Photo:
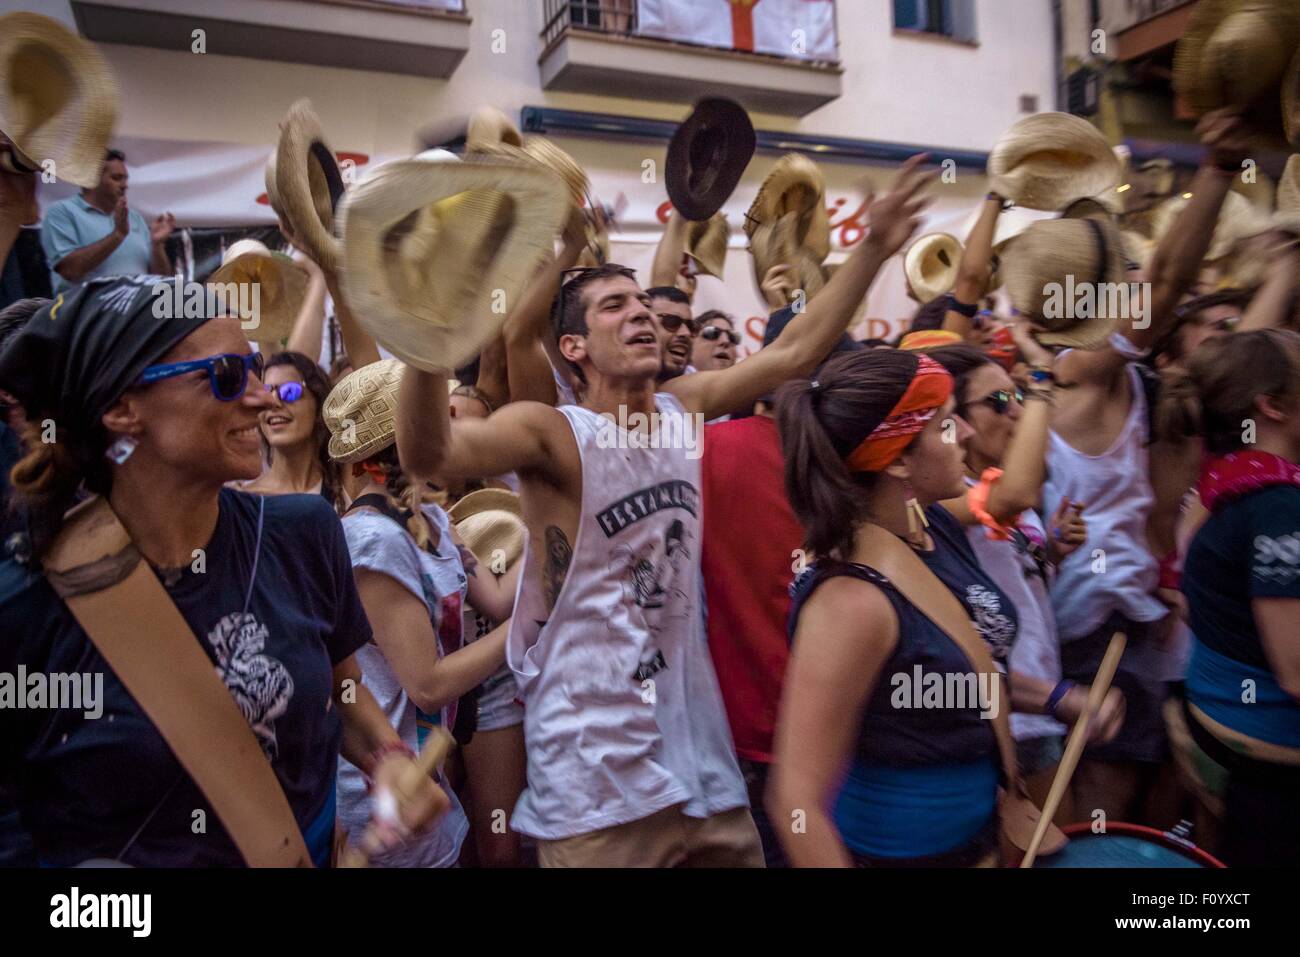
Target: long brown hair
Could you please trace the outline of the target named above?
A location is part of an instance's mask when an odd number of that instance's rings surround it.
[[[787,383],[777,395],[777,419],[785,463],[785,486],[791,506],[806,530],[805,546],[814,554],[848,558],[852,552],[855,528],[865,520],[866,493],[877,481],[878,473],[852,473],[844,460],[880,424],[903,396],[917,371],[919,356],[895,350],[868,350],[840,354],[826,363],[813,379]]]
[[[1244,432],[1257,415],[1256,397],[1269,396],[1293,405],[1300,396],[1300,334],[1287,330],[1265,329],[1212,338],[1202,343],[1187,360],[1185,369],[1172,373],[1163,385],[1160,409],[1159,433],[1163,436],[1186,438],[1201,435],[1207,451],[1219,456],[1244,448]]]
[[[266,370],[276,366],[291,365],[302,378],[305,386],[316,400],[316,411],[313,423],[312,437],[316,450],[317,465],[322,477],[322,495],[337,507],[340,500],[340,478],[338,466],[331,459],[328,452],[330,430],[323,417],[325,402],[331,390],[330,380],[326,372],[315,362],[306,355],[293,351],[282,351],[271,356],[266,363]],[[271,461],[273,450],[263,435],[262,442],[267,462]]]

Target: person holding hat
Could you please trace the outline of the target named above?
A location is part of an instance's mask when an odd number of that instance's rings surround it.
[[[584,384],[583,405],[555,407],[513,402],[486,420],[448,419],[445,375],[410,371],[403,382],[396,429],[402,460],[412,475],[445,480],[517,470],[530,542],[507,652],[524,700],[529,783],[511,821],[516,829],[537,839],[542,866],[732,865],[761,863],[761,852],[699,623],[699,464],[687,452],[698,445],[694,424],[751,402],[791,376],[811,370],[842,334],[879,267],[913,233],[926,202],[920,192],[936,175],[919,171],[924,155],[905,163],[893,192],[876,200],[872,210],[873,231],[772,347],[729,369],[679,377],[655,395],[663,356],[649,297],[625,267],[610,265],[576,274],[562,287],[553,309],[559,351]],[[618,428],[620,415],[636,431]]]
[[[406,748],[421,751],[430,727],[455,728],[458,699],[489,677],[504,662],[505,625],[472,644],[464,644],[462,610],[467,601],[493,621],[507,622],[513,601],[515,577],[480,573],[477,559],[462,542],[442,508],[422,501],[422,486],[404,472],[395,443],[397,395],[404,368],[398,360],[382,360],[354,371],[337,385],[324,403],[324,417],[330,431],[330,456],[348,469],[345,480],[351,504],[342,520],[357,590],[374,630],[372,639],[356,651],[365,686],[373,693]],[[452,809],[436,830],[372,860],[375,865],[397,867],[455,867],[469,824],[459,800],[451,794]],[[358,833],[368,821],[367,774],[347,760],[339,765],[339,818],[346,829]]]
[[[960,646],[900,590],[881,539],[902,546],[922,561],[915,574],[958,599],[1002,674],[1018,630],[1015,608],[979,565],[959,523],[937,503],[962,493],[963,453],[972,429],[957,413],[951,374],[927,356],[895,350],[864,350],[833,357],[811,380],[788,383],[777,395],[777,420],[784,454],[786,495],[806,532],[805,549],[816,557],[793,586],[788,630],[791,648],[777,721],[767,809],[774,822],[802,819],[805,827],[779,829],[785,852],[795,867],[996,866],[998,844],[998,750],[987,714],[998,711],[1003,680],[995,673],[981,703],[946,701],[940,709],[900,705],[898,676],[928,671],[964,676],[976,668]]]
[[[42,245],[51,270],[51,283],[56,294],[66,290],[73,284],[97,277],[171,274],[171,263],[165,248],[176,222],[170,212],[158,215],[150,225],[139,212],[130,208],[126,197],[129,179],[125,154],[112,148],[106,152],[99,182],[92,188],[83,188],[77,195],[53,204],[46,210],[41,231]]]
[[[39,672],[92,671],[103,675],[102,709],[112,720],[87,720],[83,711],[24,712],[6,724],[2,762],[17,765],[22,814],[42,863],[63,867],[91,858],[111,858],[139,866],[238,866],[244,858],[211,811],[205,834],[193,831],[194,811],[210,804],[98,649],[103,633],[92,640],[42,572],[41,563],[61,545],[65,511],[83,487],[102,498],[97,515],[120,524],[247,719],[316,866],[328,864],[333,843],[335,766],[340,752],[396,798],[401,825],[418,830],[447,809],[448,797],[428,778],[405,791],[415,762],[362,682],[355,654],[372,635],[353,582],[343,532],[330,505],[311,496],[257,497],[225,487],[262,470],[256,416],[270,401],[260,381],[261,360],[243,337],[238,318],[202,315],[160,318],[154,308],[156,277],[93,280],[55,298],[0,352],[0,386],[20,400],[28,413],[29,451],[13,470],[15,494],[29,511],[33,547],[30,563],[0,562],[0,670]],[[42,422],[57,429],[57,442],[40,442]],[[157,639],[142,622],[138,641]]]
[[[1177,303],[1197,277],[1223,203],[1247,153],[1248,141],[1235,114],[1219,112],[1205,116],[1198,127],[1207,155],[1190,188],[1194,195],[1159,245],[1152,262],[1149,287],[1129,316],[1104,315],[1101,309],[1075,318],[1046,319],[1043,308],[1046,283],[1062,281],[1062,271],[1084,276],[1098,294],[1107,282],[1125,282],[1118,232],[1102,215],[1035,223],[1019,236],[1009,262],[1007,284],[1014,304],[1037,329],[1034,336],[1044,344],[1080,346],[1058,355],[1050,374],[1059,385],[1047,453],[1048,478],[1043,489],[1043,511],[1050,514],[1062,499],[1086,506],[1090,538],[1103,553],[1084,548],[1063,559],[1050,592],[1060,635],[1063,676],[1080,684],[1092,681],[1113,632],[1125,631],[1129,641],[1114,681],[1128,704],[1125,722],[1114,741],[1088,749],[1071,783],[1076,807],[1103,810],[1110,819],[1158,822],[1159,811],[1138,806],[1159,773],[1167,754],[1161,707],[1166,694],[1164,637],[1169,609],[1157,598],[1158,563],[1145,536],[1154,498],[1148,468],[1148,401],[1137,366],[1172,325]]]

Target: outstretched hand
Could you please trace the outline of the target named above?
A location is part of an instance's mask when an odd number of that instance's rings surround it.
[[[923,195],[923,190],[939,177],[939,170],[922,171],[920,167],[929,159],[929,154],[916,154],[904,163],[891,189],[883,195],[873,198],[869,204],[869,232],[867,242],[874,245],[884,259],[898,252],[916,232],[920,225],[920,214],[933,202],[933,197]]]

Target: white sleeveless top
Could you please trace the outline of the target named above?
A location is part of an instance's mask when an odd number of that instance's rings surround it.
[[[577,405],[559,407],[574,431],[582,464],[581,515],[569,571],[549,621],[537,575],[521,575],[506,657],[516,676],[525,711],[528,785],[515,810],[511,828],[539,839],[557,840],[636,820],[683,801],[687,816],[701,818],[748,804],[700,614],[700,461],[681,448],[634,447],[680,431],[680,420],[646,434],[624,432],[612,422]],[[682,405],[670,394],[657,394],[655,407],[664,415],[683,415]]]
[[[1043,490],[1043,515],[1051,517],[1063,496],[1086,503],[1087,541],[1060,564],[1051,592],[1059,637],[1064,643],[1091,634],[1116,610],[1135,621],[1150,622],[1163,618],[1168,610],[1154,595],[1158,580],[1158,563],[1147,545],[1146,524],[1155,500],[1148,472],[1147,404],[1139,375],[1131,363],[1127,366],[1132,400],[1127,420],[1111,447],[1096,457],[1079,452],[1053,431],[1049,435],[1047,459],[1048,477]]]

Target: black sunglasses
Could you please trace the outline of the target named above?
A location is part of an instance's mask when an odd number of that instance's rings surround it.
[[[723,337],[729,340],[734,347],[740,344],[741,336],[737,333],[715,325],[707,325],[700,331],[699,335],[704,339],[710,341]]]
[[[1017,403],[1023,403],[1023,393],[1018,389],[1013,391],[1001,390],[992,393],[980,401],[989,405],[997,415],[1006,414],[1013,398]]]
[[[686,319],[672,314],[664,313],[657,313],[657,317],[660,323],[667,332],[675,334],[684,323],[693,337],[700,332],[700,324],[694,319]]]

